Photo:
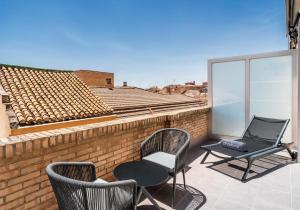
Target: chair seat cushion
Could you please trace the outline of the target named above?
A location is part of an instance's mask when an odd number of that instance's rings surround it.
[[[176,156],[172,154],[170,154],[163,152],[156,152],[142,158],[145,160],[147,160],[156,163],[165,167],[170,171],[174,171],[173,170],[175,166],[175,160]]]
[[[98,183],[100,184],[103,183],[101,184],[106,183],[108,182],[100,178],[98,178],[94,181],[92,182],[94,183]]]

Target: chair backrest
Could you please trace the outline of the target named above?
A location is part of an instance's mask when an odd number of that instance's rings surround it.
[[[60,176],[79,181],[84,181],[91,182],[95,180],[96,179],[95,170],[95,166],[91,163],[70,162],[69,162],[57,162],[59,163],[50,164],[49,166],[49,170],[50,170],[54,173]]]
[[[281,143],[281,140],[283,135],[290,120],[288,119],[285,120],[281,119],[266,118],[254,116],[253,117],[248,127],[245,131],[242,138],[256,140],[260,140],[272,142],[276,146]]]
[[[163,151],[175,155],[183,146],[188,145],[190,140],[190,136],[185,130],[174,128],[165,128],[167,129],[163,129],[159,130],[153,134],[150,138],[154,138],[156,141],[154,141],[158,144],[157,146],[159,147],[159,151]]]
[[[110,209],[135,209],[136,189],[136,183],[131,180],[99,184],[100,183],[93,183],[96,179],[95,166],[90,163],[79,163],[54,163],[47,166],[46,170],[58,203],[59,209],[74,210],[84,210],[95,209],[99,210]]]

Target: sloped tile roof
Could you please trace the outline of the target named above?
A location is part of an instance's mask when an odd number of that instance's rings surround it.
[[[105,103],[106,103],[114,109],[114,113],[123,118],[135,116],[140,115],[151,114],[175,110],[186,109],[199,107],[205,105],[205,101],[179,94],[166,95],[150,92],[143,89],[132,87],[127,86],[127,87],[116,88],[112,89],[104,88],[91,88],[94,92],[96,94],[102,98]]]
[[[63,121],[68,120],[100,116],[111,113],[113,110],[103,102],[101,98],[93,94],[87,85],[82,81],[71,71],[54,71],[42,69],[36,69],[11,66],[4,65],[0,65],[0,82],[5,91],[9,94],[12,108],[16,115],[19,125],[29,125]]]
[[[198,102],[199,100],[180,94],[165,95],[154,93],[138,88],[130,87],[125,88],[116,88],[112,89],[104,88],[91,88],[95,93],[97,95],[102,98],[104,102],[115,109],[123,107],[130,107],[139,106],[146,105],[144,106],[163,104],[170,104],[194,102]]]

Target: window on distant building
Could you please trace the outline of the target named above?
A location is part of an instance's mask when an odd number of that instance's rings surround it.
[[[107,78],[106,81],[106,82],[108,85],[112,84],[112,82],[111,78]]]

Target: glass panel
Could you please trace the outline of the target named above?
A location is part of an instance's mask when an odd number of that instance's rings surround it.
[[[241,136],[244,130],[245,126],[245,61],[235,61],[233,62],[216,63],[212,65],[212,83],[213,90],[212,99],[213,103],[212,114],[212,134],[235,136]]]
[[[292,56],[281,56],[279,57],[264,58],[258,59],[254,59],[250,61],[250,116],[255,115],[265,117],[284,119],[291,118],[291,114],[292,86]],[[291,142],[291,121],[286,131],[283,140],[285,142]]]

